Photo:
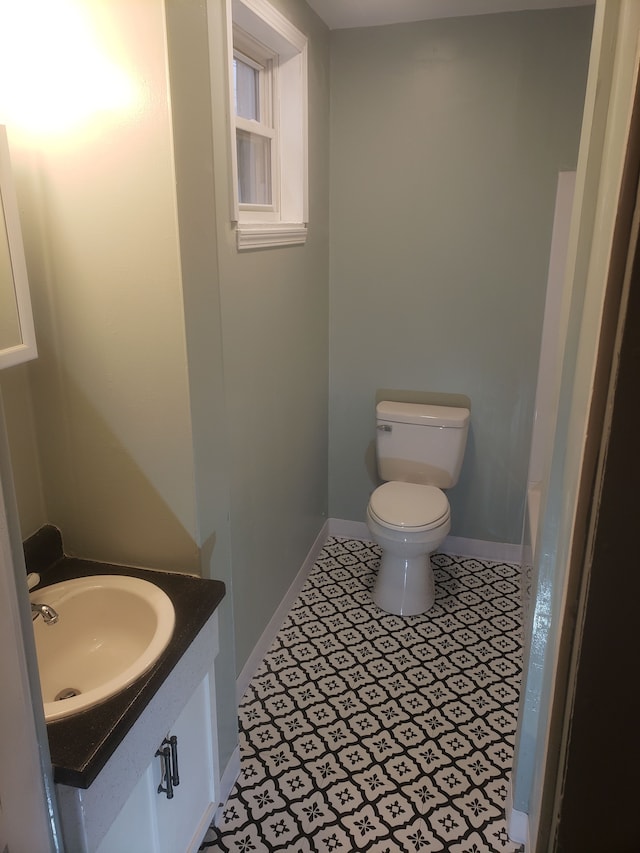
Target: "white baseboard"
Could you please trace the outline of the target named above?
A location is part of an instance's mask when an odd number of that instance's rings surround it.
[[[522,546],[518,544],[513,544],[448,536],[438,551],[451,555],[468,557],[498,562],[521,564]]]
[[[529,818],[528,813],[517,810],[513,807],[513,792],[510,785],[506,805],[507,831],[510,839],[514,842],[525,845],[525,853],[530,849]]]
[[[220,786],[218,799],[219,805],[213,821],[216,826],[219,826],[219,821],[222,816],[222,812],[240,772],[240,748],[238,745],[232,754],[220,780]]]
[[[371,535],[365,522],[360,522],[333,518],[329,518],[327,523],[328,529],[328,535],[344,538],[348,538],[363,541],[371,541]]]
[[[443,553],[458,556],[463,556],[500,562],[521,563],[522,548],[521,544],[512,544],[470,539],[448,536],[443,544],[438,550]],[[328,534],[333,536],[356,539],[363,541],[371,541],[371,535],[365,522],[361,522],[330,518],[328,522]]]
[[[301,568],[277,609],[258,641],[237,679],[236,684],[236,697],[239,704],[250,682],[281,627],[283,622],[296,599],[328,536],[328,525],[326,521],[310,550]]]

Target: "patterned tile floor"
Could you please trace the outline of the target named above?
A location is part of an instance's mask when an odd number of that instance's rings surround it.
[[[234,853],[289,851],[293,853],[439,851],[450,853],[513,853],[522,849],[507,838],[504,810],[512,758],[521,670],[521,596],[519,567],[445,555],[435,555],[436,603],[427,614],[405,618],[386,614],[371,603],[370,594],[379,560],[379,550],[368,542],[331,538],[323,549],[300,594],[249,687],[240,706],[241,772],[217,827],[209,829],[201,850]]]

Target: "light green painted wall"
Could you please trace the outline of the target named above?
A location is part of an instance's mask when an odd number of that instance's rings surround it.
[[[576,165],[593,10],[582,8],[557,11],[484,16],[332,32],[331,75],[330,496],[330,516],[363,521],[369,493],[378,484],[373,466],[375,392],[382,388],[468,395],[472,408],[471,429],[460,482],[450,493],[453,536],[510,543],[521,542],[523,505],[557,174]]]
[[[39,347],[39,360],[2,377],[25,537],[46,521],[62,527],[67,552],[96,559],[199,572],[225,581],[228,593],[220,612],[221,653],[216,664],[222,767],[236,744],[235,677],[300,568],[325,519],[327,508],[329,117],[329,31],[301,0],[283,0],[277,5],[309,38],[310,235],[306,247],[237,254],[230,227],[228,202],[229,170],[223,13],[225,0],[177,0],[166,7],[160,0],[133,7],[119,0],[85,7],[99,19],[111,54],[137,90],[133,108],[103,110],[60,132],[8,123],[17,174]],[[106,48],[99,38],[88,55]],[[214,47],[209,56],[208,14]]]
[[[46,519],[62,529],[68,553],[107,561],[194,571],[198,566],[193,455],[178,240],[170,106],[168,94],[164,8],[161,0],[133,6],[125,0],[87,4],[82,9],[57,0],[50,19],[61,27],[51,34],[57,61],[47,54],[16,50],[11,83],[1,108],[6,110],[9,140],[15,169],[40,358],[27,366]],[[55,112],[47,107],[48,87],[28,87],[28,81],[36,76],[53,82],[82,66],[89,88],[80,85],[58,90]],[[34,21],[25,13],[10,18],[13,45],[29,43]],[[32,534],[31,520],[23,517],[23,536]],[[19,493],[31,469],[18,473]]]
[[[20,521],[24,535],[29,535],[46,523],[47,519],[36,434],[36,424],[28,376],[29,365],[24,364],[0,371],[0,392],[3,398],[7,434],[11,440],[12,472]]]
[[[175,2],[166,20],[161,2],[130,10],[123,1],[105,6],[137,78],[145,80],[150,99],[138,114],[83,137],[74,136],[70,151],[55,145],[21,153],[21,205],[32,218],[25,232],[39,333],[40,360],[28,367],[40,464],[32,463],[33,477],[42,475],[42,495],[25,493],[25,512],[37,520],[44,500],[50,520],[71,531],[72,548],[94,557],[197,570],[228,582],[222,632],[230,644],[235,625],[237,670],[241,669],[299,569],[327,514],[328,468],[331,516],[361,520],[375,478],[371,470],[374,396],[380,387],[469,395],[473,425],[461,482],[451,494],[455,536],[518,542],[557,171],[575,166],[591,21],[589,10],[493,16],[330,33],[301,0],[280,0],[276,4],[309,38],[310,231],[307,246],[238,254],[228,216],[228,162],[222,0],[208,3],[213,25],[211,113],[207,88],[195,85],[207,63],[205,2]],[[232,747],[234,654],[227,644],[223,657],[226,746]],[[27,413],[30,404],[18,373],[7,394]],[[173,77],[170,98],[166,62]]]
[[[282,0],[273,4],[309,38],[309,236],[305,246],[238,253],[230,224],[228,150],[230,139],[225,119],[227,101],[222,42],[224,30],[221,18],[214,22],[213,74],[214,138],[220,289],[222,312],[224,374],[230,445],[233,594],[239,672],[303,563],[325,519],[327,508],[328,310],[329,122],[329,31],[302,0]],[[210,5],[221,11],[219,2]]]
[[[216,232],[215,189],[212,164],[212,116],[206,0],[166,3],[167,39],[177,191],[182,287],[184,307],[194,462],[197,541],[200,551],[200,570],[203,576],[223,580],[227,593],[218,610],[219,648],[215,669],[220,768],[224,770],[237,744],[236,662],[233,616],[233,586],[229,513],[228,427],[225,401],[222,350],[222,325],[217,244],[211,237]]]

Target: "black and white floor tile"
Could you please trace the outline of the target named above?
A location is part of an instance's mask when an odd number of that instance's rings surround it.
[[[241,773],[216,827],[209,829],[201,850],[234,853],[289,851],[293,853],[443,851],[450,853],[513,853],[522,849],[507,838],[505,808],[513,750],[521,672],[521,595],[519,566],[441,555],[434,556],[437,604],[425,615],[402,618],[382,612],[369,598],[381,554],[371,543],[331,538],[323,549],[300,594],[247,691],[240,707]]]

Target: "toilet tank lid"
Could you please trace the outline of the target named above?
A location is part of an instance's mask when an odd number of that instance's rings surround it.
[[[377,404],[376,411],[378,420],[412,424],[421,424],[427,426],[440,426],[458,428],[466,427],[470,416],[469,408],[398,402],[382,401]]]

